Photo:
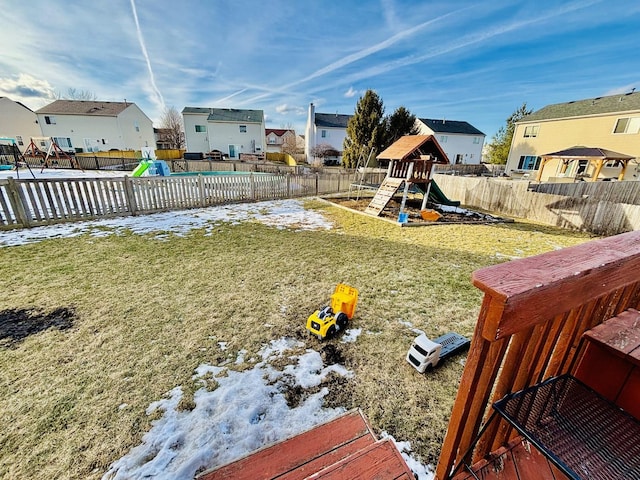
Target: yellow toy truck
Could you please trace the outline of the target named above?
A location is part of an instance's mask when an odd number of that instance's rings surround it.
[[[347,322],[354,316],[358,295],[358,289],[340,282],[336,287],[334,292],[331,297],[330,305],[321,308],[308,317],[306,327],[311,333],[315,335],[321,340],[334,336],[337,332],[346,328]]]

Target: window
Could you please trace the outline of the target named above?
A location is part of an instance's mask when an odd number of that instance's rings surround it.
[[[321,132],[321,136],[322,138],[326,138],[327,136],[327,132],[326,130],[322,130]]]
[[[276,139],[273,137],[269,137],[268,139],[268,143],[271,144],[276,144]]]
[[[48,124],[56,124],[56,120],[55,116],[45,116],[45,123]]]
[[[589,161],[587,160],[578,160],[578,162],[573,164],[576,166],[574,171],[576,176],[582,175],[586,175],[587,170],[589,165]]]
[[[518,165],[518,169],[527,170],[535,170],[539,169],[540,163],[542,158],[538,156],[521,156]]]
[[[473,144],[479,144],[480,142],[480,137],[474,137],[473,142]]]
[[[440,137],[440,143],[447,143],[448,136],[443,135],[441,136]]]
[[[239,129],[240,133],[246,133],[247,131],[247,126],[245,125],[239,125]]]
[[[134,128],[136,132],[139,132],[140,130],[139,123],[136,121],[134,121]]]
[[[206,126],[204,125],[195,125],[195,132],[202,133],[202,132],[206,132]]]
[[[68,149],[72,148],[72,146],[71,139],[67,137],[54,137],[53,139],[56,144],[62,149]]]
[[[533,138],[538,136],[539,128],[539,126],[527,126],[526,128],[525,126],[524,137],[527,138]]]
[[[23,146],[24,145],[22,136],[18,135],[16,135],[16,140],[19,146]]]
[[[628,117],[626,118],[621,118],[617,119],[614,129],[613,133],[618,134],[634,134],[640,132],[640,117]]]

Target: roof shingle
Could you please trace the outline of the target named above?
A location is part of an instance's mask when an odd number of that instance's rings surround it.
[[[208,115],[207,121],[254,123],[262,123],[263,121],[264,115],[262,110],[235,109],[227,108],[213,108],[191,107],[185,107],[182,112],[184,114],[201,114]]]
[[[422,122],[435,133],[465,134],[468,135],[485,135],[485,134],[465,121],[442,120],[428,119],[418,119]]]
[[[353,115],[339,114],[315,113],[315,124],[317,127],[336,128],[347,128],[348,121]]]
[[[106,102],[96,101],[74,100],[57,100],[35,112],[35,113],[40,114],[72,115],[93,116],[118,116],[120,113],[133,104],[132,102]]]
[[[542,108],[523,118],[519,123],[564,118],[580,117],[585,116],[603,114],[628,112],[629,111],[640,111],[640,92],[630,92],[630,93],[606,96],[549,105]]]

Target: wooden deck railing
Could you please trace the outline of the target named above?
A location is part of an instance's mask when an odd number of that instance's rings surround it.
[[[75,178],[59,179],[12,179],[0,180],[0,230],[32,227],[70,221],[86,220],[104,217],[132,215],[250,201],[273,200],[347,191],[353,176],[336,174],[294,175],[247,174],[243,175],[152,177]]]
[[[446,479],[473,446],[482,425],[490,415],[491,404],[505,395],[559,374],[570,372],[583,333],[595,326],[627,309],[640,307],[640,230],[589,242],[578,246],[477,270],[473,275],[473,283],[485,293],[474,335],[436,471],[436,479]],[[503,421],[491,423],[482,435],[467,460],[474,463],[508,442],[516,433]]]

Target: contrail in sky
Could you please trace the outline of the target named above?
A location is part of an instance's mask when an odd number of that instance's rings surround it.
[[[417,32],[447,18],[466,10],[472,7],[464,7],[459,9],[421,23],[415,26],[400,32],[387,39],[376,44],[344,57],[318,70],[303,78],[280,87],[277,91],[284,91],[316,78],[320,77],[374,54],[387,48],[402,40],[407,39]],[[275,91],[271,91],[247,99],[245,103],[254,102],[272,95]]]
[[[140,26],[137,14],[136,6],[134,0],[130,0],[138,37],[142,53],[145,58],[152,88],[157,98],[155,98],[164,111],[165,107],[166,108],[165,104],[164,99],[156,84],[155,79],[150,60],[146,47]]]

